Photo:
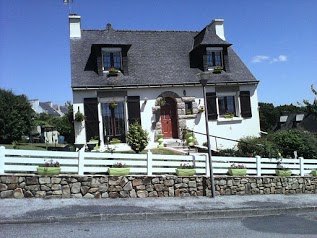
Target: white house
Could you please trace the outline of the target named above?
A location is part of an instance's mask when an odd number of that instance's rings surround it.
[[[205,116],[199,109],[204,109],[204,97],[201,82],[201,75],[208,76],[206,91],[209,129],[212,136],[211,145],[213,149],[231,148],[236,142],[215,137],[228,138],[234,140],[247,136],[259,136],[260,130],[258,108],[257,86],[259,82],[250,72],[232,48],[232,44],[226,41],[222,19],[216,19],[200,31],[156,31],[114,30],[109,23],[104,30],[81,30],[81,17],[77,15],[69,15],[70,29],[71,67],[74,115],[79,111],[85,115],[85,120],[75,123],[75,129],[76,143],[84,144],[93,137],[99,136],[101,148],[104,146],[106,138],[116,138],[125,143],[128,129],[130,124],[137,120],[149,132],[151,145],[155,142],[158,134],[162,133],[164,139],[182,139],[182,129],[188,128],[194,131],[198,144],[202,145],[206,140]]]

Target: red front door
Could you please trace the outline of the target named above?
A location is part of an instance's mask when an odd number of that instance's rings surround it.
[[[161,107],[161,116],[162,130],[163,138],[177,138],[177,125],[176,110],[176,106],[175,101],[171,98],[165,98],[166,103],[162,106]]]

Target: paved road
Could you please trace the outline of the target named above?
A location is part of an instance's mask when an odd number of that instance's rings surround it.
[[[224,237],[237,238],[241,237],[264,238],[278,238],[282,237],[295,238],[315,238],[317,233],[317,212],[311,213],[288,215],[275,215],[254,217],[217,219],[197,220],[156,221],[128,221],[106,222],[75,223],[31,224],[10,224],[0,225],[0,237],[13,238],[28,238],[39,237],[43,238],[50,237],[84,238],[89,237],[107,237],[118,238],[125,237],[148,238],[165,237],[174,238],[178,237],[187,238]]]
[[[168,198],[124,199],[19,199],[0,199],[0,224],[17,223],[47,223],[59,221],[86,221],[139,220],[184,219],[222,217],[228,217],[258,215],[275,215],[287,213],[288,214],[300,212],[313,212],[317,211],[317,198],[316,194],[301,194],[297,195],[264,195],[242,196],[226,196],[213,198],[204,197]]]

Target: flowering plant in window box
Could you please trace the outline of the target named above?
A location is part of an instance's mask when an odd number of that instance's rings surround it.
[[[220,74],[222,72],[223,68],[221,67],[215,67],[213,71],[214,74]]]
[[[225,113],[224,116],[224,118],[233,118],[234,116],[234,114],[230,113]]]
[[[111,68],[110,68],[108,72],[108,76],[117,76],[119,72],[119,70],[118,70],[113,67]]]

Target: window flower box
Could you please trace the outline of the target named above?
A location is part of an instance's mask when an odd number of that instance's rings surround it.
[[[275,170],[276,175],[279,176],[291,176],[292,175],[292,171],[288,169],[286,170],[282,169],[279,169]]]
[[[221,73],[223,69],[222,67],[216,67],[215,69],[214,67],[213,74],[221,74]]]
[[[245,176],[247,172],[246,166],[242,164],[232,164],[230,168],[228,170],[229,175],[234,176]]]
[[[114,76],[118,76],[119,72],[120,71],[114,68],[110,68],[108,72],[108,75],[109,77]]]
[[[183,163],[185,164],[180,164],[180,167],[176,169],[176,172],[177,176],[192,176],[196,174],[196,168],[195,170],[194,165],[190,165],[189,163]]]
[[[108,171],[110,176],[125,176],[129,175],[130,172],[130,168],[126,167],[127,166],[123,163],[117,163],[113,165],[112,166]]]

